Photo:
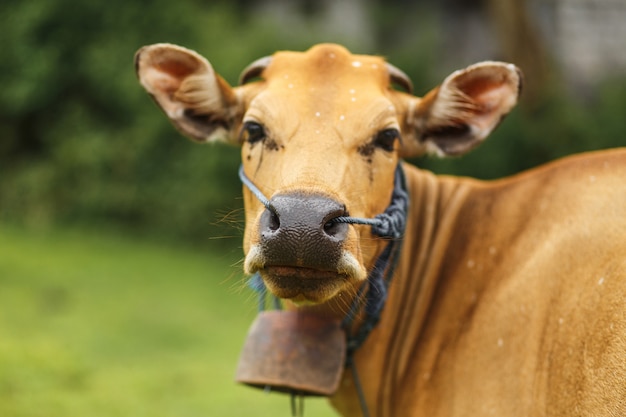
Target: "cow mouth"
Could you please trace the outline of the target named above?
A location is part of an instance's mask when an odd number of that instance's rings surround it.
[[[348,275],[336,271],[322,270],[304,267],[282,266],[267,266],[259,271],[266,285],[272,294],[282,299],[288,299],[297,304],[317,304],[325,301],[337,295],[341,290],[345,289],[346,284],[350,279]]]
[[[309,265],[294,265],[290,263],[273,262],[267,259],[264,252],[259,245],[252,245],[249,250],[244,261],[244,273],[251,275],[256,273],[260,274],[268,290],[277,297],[283,299],[288,299],[299,305],[310,304],[320,304],[340,294],[342,291],[352,289],[355,283],[366,279],[367,275],[365,268],[358,262],[356,258],[347,251],[343,251],[338,262],[325,268]]]

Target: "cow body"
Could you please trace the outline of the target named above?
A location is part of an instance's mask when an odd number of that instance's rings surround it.
[[[370,408],[380,416],[626,416],[626,204],[626,151],[607,151],[569,158],[510,178],[488,183],[433,175],[406,165],[412,206],[404,250],[382,321],[357,357]],[[344,415],[360,415],[351,380],[347,376],[341,392],[333,399]]]
[[[626,150],[600,152],[573,157],[502,180],[487,182],[435,175],[401,162],[401,158],[430,152],[440,155],[459,155],[478,145],[515,104],[521,81],[519,71],[510,64],[485,62],[454,73],[422,99],[391,88],[392,81],[410,90],[406,76],[377,57],[353,55],[337,45],[319,45],[304,53],[282,52],[256,62],[243,73],[244,84],[233,89],[196,53],[174,45],[160,44],[141,49],[137,56],[137,70],[142,84],[181,131],[199,142],[222,139],[242,147],[243,170],[267,198],[265,204],[244,188],[246,218],[244,271],[260,274],[267,288],[293,308],[305,310],[334,321],[343,317],[388,241],[374,236],[368,226],[337,223],[339,217],[371,218],[383,211],[390,200],[396,166],[403,163],[410,200],[408,221],[399,263],[380,322],[354,356],[370,415],[381,417],[424,416],[626,416]],[[347,371],[331,403],[345,416],[360,416],[362,411],[351,375]]]

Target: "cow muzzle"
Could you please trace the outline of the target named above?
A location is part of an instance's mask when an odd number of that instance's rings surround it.
[[[301,192],[294,192],[286,194],[279,194],[271,198],[258,223],[258,243],[252,246],[246,258],[245,267],[247,273],[259,272],[268,288],[274,295],[300,303],[325,301],[335,295],[345,287],[347,282],[366,276],[364,269],[352,254],[345,249],[345,242],[348,236],[349,224],[332,221],[338,218],[347,216],[346,209],[343,204],[326,196]]]

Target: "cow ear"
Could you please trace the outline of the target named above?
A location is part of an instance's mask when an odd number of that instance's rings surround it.
[[[452,156],[464,154],[481,143],[516,104],[521,89],[522,75],[520,70],[512,64],[496,62],[482,62],[455,72],[448,76],[440,86],[432,90],[422,99],[414,98],[407,116],[407,123],[414,140],[404,150],[404,156],[415,156],[425,153],[435,154],[439,156]]]
[[[234,91],[223,78],[218,75],[207,60],[195,52],[179,46],[168,44],[154,44],[140,49],[135,56],[136,71],[141,84],[166,114],[176,127],[185,135],[199,142],[208,142],[218,140],[234,143],[238,143],[234,130],[241,117],[243,110]]]

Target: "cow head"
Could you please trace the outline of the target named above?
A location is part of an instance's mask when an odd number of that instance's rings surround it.
[[[245,188],[244,193],[246,224],[244,240],[245,272],[251,274],[259,271],[268,289],[277,296],[299,303],[320,303],[348,296],[366,277],[384,243],[372,235],[369,226],[335,223],[333,219],[346,215],[369,218],[384,211],[390,200],[396,167],[400,158],[432,153],[442,156],[463,154],[480,143],[516,103],[520,85],[520,73],[514,65],[495,62],[483,62],[453,73],[422,99],[410,94],[411,84],[407,76],[378,57],[353,55],[341,46],[326,44],[318,45],[303,53],[280,52],[252,63],[242,74],[242,85],[233,88],[217,74],[206,59],[192,51],[168,43],[143,47],[136,55],[136,66],[140,82],[181,132],[199,142],[224,141],[241,147],[244,172],[270,200],[272,209],[268,209]],[[406,91],[393,89],[394,83]]]

